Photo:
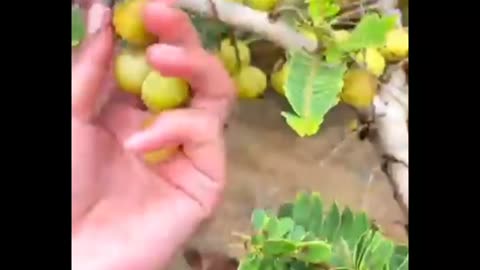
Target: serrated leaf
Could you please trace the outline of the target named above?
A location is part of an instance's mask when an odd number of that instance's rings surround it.
[[[396,24],[397,20],[396,16],[381,16],[375,13],[364,15],[361,20],[352,32],[349,38],[345,42],[341,43],[341,49],[344,51],[355,51],[366,48],[377,48],[381,47],[385,44],[387,32],[394,28]]]
[[[258,231],[263,229],[264,227],[268,222],[269,218],[266,212],[262,209],[255,209],[252,214],[252,222],[254,229]]]
[[[288,255],[295,251],[296,249],[296,245],[291,241],[284,239],[271,239],[265,241],[263,247],[263,253],[268,256],[283,256]]]
[[[319,131],[320,126],[323,121],[323,119],[317,119],[306,117],[300,117],[288,112],[282,112],[281,115],[285,118],[287,123],[300,137],[311,136],[315,134]]]
[[[345,64],[332,65],[322,62],[319,57],[313,56],[300,51],[295,51],[289,59],[289,70],[285,86],[286,96],[295,113],[300,117],[304,118],[319,119],[323,119],[325,114],[334,106],[339,102],[339,95],[343,86],[343,76],[346,70]]]
[[[279,218],[284,217],[293,217],[293,204],[291,203],[286,203],[282,205],[281,205],[278,211],[278,213],[277,215]]]
[[[238,270],[259,270],[262,262],[262,259],[254,254],[250,254],[247,258],[241,261],[239,266]]]
[[[292,231],[291,231],[289,235],[289,239],[293,241],[301,241],[305,238],[306,234],[306,232],[303,226],[297,225],[296,225]]]
[[[309,242],[303,242],[298,244],[296,248],[300,249],[296,256],[297,258],[306,262],[313,263],[322,263],[327,262],[331,259],[332,255],[332,251],[331,246],[327,243],[323,241],[311,241]]]
[[[86,29],[84,19],[84,13],[82,9],[80,7],[76,6],[72,6],[72,12],[71,16],[72,22],[71,28],[72,26],[72,47],[79,45],[84,38],[86,33]]]
[[[309,3],[309,9],[308,7],[310,17],[311,17],[314,23],[314,25],[318,25],[322,22],[331,17],[335,15],[340,11],[340,7],[336,2],[335,0],[310,0]]]
[[[310,198],[308,194],[302,192],[298,194],[294,204],[293,207],[293,219],[295,223],[295,224],[305,227],[303,228],[308,228],[310,216],[311,211]]]
[[[336,203],[333,203],[328,214],[325,218],[325,220],[323,226],[321,235],[330,242],[334,242],[336,239],[339,228],[340,222],[340,217],[341,219],[340,213],[338,207]]]

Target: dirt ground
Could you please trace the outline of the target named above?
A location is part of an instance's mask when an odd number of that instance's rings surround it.
[[[293,200],[299,191],[318,191],[327,205],[335,201],[341,206],[348,206],[354,210],[363,210],[378,223],[387,236],[396,241],[405,243],[408,239],[402,226],[404,219],[399,207],[393,198],[393,192],[387,180],[380,169],[380,162],[371,144],[367,141],[361,141],[348,130],[348,122],[355,118],[349,108],[338,106],[327,115],[321,130],[315,137],[299,138],[286,124],[279,112],[291,110],[285,99],[269,89],[264,99],[239,101],[233,113],[226,136],[228,156],[228,182],[223,202],[215,217],[188,245],[196,247],[202,251],[220,251],[240,258],[243,254],[243,248],[231,244],[238,243],[238,238],[232,237],[232,232],[249,232],[251,211],[256,208],[276,209],[281,203]],[[271,44],[261,42],[251,47],[253,64],[269,74],[275,62],[283,52],[280,48],[274,48]],[[180,254],[169,268],[173,270],[189,270]]]
[[[239,240],[231,236],[231,231],[248,232],[250,228],[250,216],[253,208],[270,208],[275,209],[283,202],[294,199],[298,191],[318,191],[326,203],[336,201],[341,205],[347,205],[356,210],[365,210],[372,218],[376,220],[388,236],[397,241],[406,242],[407,238],[403,228],[395,222],[403,221],[399,207],[393,199],[391,188],[379,167],[379,161],[370,142],[360,141],[347,130],[347,123],[354,117],[347,107],[338,107],[329,113],[321,131],[316,136],[308,138],[300,138],[287,126],[280,114],[281,110],[288,110],[288,104],[275,93],[269,92],[264,100],[242,101],[236,107],[227,133],[228,159],[228,183],[223,204],[212,222],[188,244],[203,250],[213,250],[226,252],[233,256],[243,256],[241,248],[229,245]],[[183,264],[177,260],[170,269],[185,269]]]

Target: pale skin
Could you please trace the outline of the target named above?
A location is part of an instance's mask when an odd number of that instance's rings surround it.
[[[186,14],[171,7],[172,0],[153,0],[144,8],[144,21],[149,31],[159,36],[161,42],[147,48],[147,57],[152,66],[166,76],[182,77],[191,84],[193,97],[188,107],[162,113],[148,129],[142,129],[143,122],[151,115],[137,105],[139,100],[123,94],[116,88],[111,72],[111,65],[114,52],[114,37],[111,24],[111,10],[99,3],[94,4],[83,2],[89,9],[87,18],[89,35],[79,48],[72,52],[72,270],[151,270],[164,268],[172,257],[207,218],[211,216],[221,198],[225,183],[225,156],[223,130],[234,96],[234,86],[222,64],[212,55],[203,50],[197,35]],[[143,153],[169,145],[182,145],[181,151],[164,163],[151,166],[146,164],[141,157]]]

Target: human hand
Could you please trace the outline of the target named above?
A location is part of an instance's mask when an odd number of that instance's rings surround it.
[[[223,129],[234,95],[234,86],[223,66],[216,58],[203,50],[197,35],[186,14],[171,7],[171,0],[156,0],[149,3],[144,10],[144,17],[147,28],[164,42],[148,47],[147,56],[150,64],[166,76],[182,77],[190,83],[193,96],[189,107],[162,113],[151,127],[142,132],[142,124],[151,115],[137,106],[138,101],[122,94],[116,88],[112,77],[111,67],[114,45],[110,11],[100,4],[93,4],[88,13],[88,31],[92,32],[78,51],[74,52],[72,70],[72,269],[157,269],[165,266],[176,251],[212,213],[219,201],[225,182],[225,153],[223,141]],[[182,150],[169,160],[160,164],[149,166],[142,161],[141,154],[168,145],[182,145]],[[104,26],[98,31],[94,31],[99,25]]]

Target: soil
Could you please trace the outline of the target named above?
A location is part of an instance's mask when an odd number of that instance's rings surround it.
[[[239,239],[232,236],[232,232],[250,232],[250,216],[253,209],[258,208],[276,209],[281,203],[293,200],[299,191],[314,191],[320,193],[324,203],[329,204],[335,201],[341,206],[348,206],[352,209],[366,211],[369,216],[374,219],[387,236],[398,242],[407,243],[407,236],[402,225],[405,221],[400,209],[393,197],[393,192],[387,180],[380,169],[380,163],[372,145],[367,141],[361,141],[347,127],[349,122],[354,119],[354,113],[348,108],[339,105],[327,115],[320,132],[313,137],[301,138],[288,127],[280,113],[282,111],[290,111],[289,106],[285,99],[270,89],[264,98],[259,100],[241,100],[234,110],[226,135],[228,154],[228,181],[223,203],[213,219],[188,245],[195,247],[202,251],[220,251],[239,258],[243,255],[242,247],[233,243],[239,243]],[[257,59],[255,64],[268,72],[273,66],[277,55],[282,52],[270,46],[259,46],[252,51],[252,59]],[[179,254],[170,268],[176,270],[189,269]]]
[[[276,209],[281,203],[294,199],[297,192],[304,191],[315,191],[320,193],[326,204],[336,201],[340,206],[348,206],[354,210],[363,210],[380,225],[383,231],[395,241],[406,242],[407,237],[402,225],[404,221],[400,209],[393,198],[393,192],[379,166],[379,161],[371,144],[366,141],[361,141],[347,129],[348,122],[354,118],[353,113],[347,108],[340,106],[330,112],[318,135],[307,138],[300,138],[287,126],[280,114],[281,110],[288,110],[288,105],[275,93],[270,92],[263,100],[241,101],[235,110],[226,135],[228,154],[228,182],[223,203],[212,221],[188,244],[202,250],[222,251],[232,256],[241,257],[244,250],[239,246],[230,245],[238,241],[230,232],[250,232],[250,216],[253,208],[263,208]],[[170,269],[187,269],[179,257]]]

